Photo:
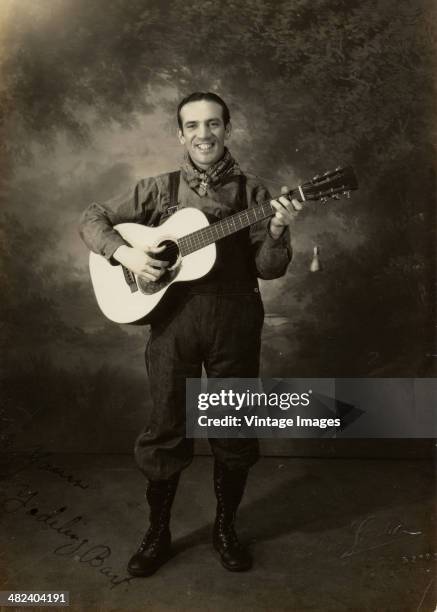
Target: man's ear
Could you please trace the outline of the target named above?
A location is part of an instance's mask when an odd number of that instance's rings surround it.
[[[225,139],[229,139],[231,135],[232,129],[232,125],[229,121],[225,128]]]
[[[179,140],[182,145],[184,145],[186,141],[181,129],[179,128],[178,127],[177,135]]]

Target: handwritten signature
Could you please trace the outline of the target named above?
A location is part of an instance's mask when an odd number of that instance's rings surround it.
[[[13,473],[7,476],[10,477],[19,473],[33,466],[41,470],[50,472],[55,474],[74,487],[78,487],[84,490],[89,488],[90,484],[76,477],[51,461],[48,461],[54,454],[43,450],[41,446],[37,446],[33,450],[30,456],[26,460],[25,464],[13,471]],[[21,456],[21,453],[14,453],[12,454]]]
[[[341,554],[340,558],[345,558],[378,548],[389,545],[396,539],[408,536],[422,535],[421,531],[408,530],[402,522],[388,524],[385,530],[380,533],[376,533],[371,534],[370,525],[375,526],[374,522],[377,516],[372,515],[365,518],[357,524],[354,535],[354,540],[351,548]],[[363,545],[366,539],[368,540],[371,535],[379,540],[374,545]],[[384,540],[380,541],[382,536]]]
[[[59,525],[59,520],[68,507],[64,506],[48,513],[40,511],[39,508],[33,506],[40,492],[31,489],[28,485],[17,492],[15,496],[4,499],[0,507],[9,515],[20,510],[25,510],[26,515],[62,536],[68,538],[70,542],[56,547],[52,551],[56,556],[73,557],[76,561],[95,569],[110,580],[110,590],[123,584],[129,584],[135,577],[121,576],[114,571],[111,566],[105,565],[106,560],[112,555],[111,547],[105,544],[93,544],[86,538],[81,538],[72,528],[80,523],[87,524],[86,519],[79,515]]]

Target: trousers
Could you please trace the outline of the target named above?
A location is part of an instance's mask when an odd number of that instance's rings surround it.
[[[224,378],[231,377],[257,378],[259,373],[261,334],[264,317],[263,305],[257,286],[245,287],[235,287],[233,292],[221,293],[219,288],[195,294],[188,292],[170,296],[157,323],[152,323],[150,337],[146,349],[146,365],[150,382],[152,405],[144,428],[136,439],[134,451],[137,464],[144,475],[150,480],[166,479],[186,468],[192,462],[194,441],[185,437],[185,378],[201,378],[203,366],[208,377]],[[213,455],[230,469],[248,469],[259,459],[259,444],[257,439],[210,439],[209,442]]]

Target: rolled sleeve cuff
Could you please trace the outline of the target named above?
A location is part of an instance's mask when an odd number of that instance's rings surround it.
[[[287,226],[282,235],[276,239],[271,236],[268,228],[263,243],[257,257],[257,267],[259,276],[265,280],[278,278],[284,274],[292,258],[292,250],[290,242],[290,234],[289,229]]]
[[[101,253],[108,261],[112,265],[121,265],[118,261],[113,258],[115,251],[121,246],[125,245],[129,246],[127,242],[118,234],[110,237],[106,240]]]

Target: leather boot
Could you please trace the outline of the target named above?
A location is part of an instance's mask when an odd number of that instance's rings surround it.
[[[127,569],[130,574],[137,577],[151,575],[171,557],[171,536],[169,526],[171,509],[180,476],[179,472],[167,480],[149,481],[146,493],[146,498],[150,508],[149,521],[150,525],[137,551],[129,561]]]
[[[248,474],[248,470],[230,470],[224,465],[216,460],[214,464],[214,485],[217,502],[217,510],[213,533],[213,545],[220,555],[222,565],[229,571],[246,571],[252,567],[252,558],[248,550],[241,545],[235,532],[234,526],[237,510],[243,495]]]

